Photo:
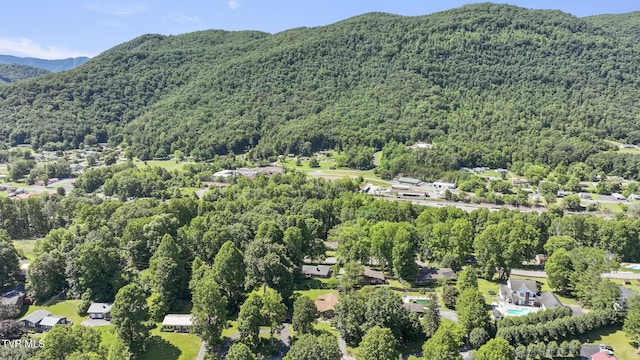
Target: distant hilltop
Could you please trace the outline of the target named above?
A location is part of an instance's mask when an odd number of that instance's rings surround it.
[[[80,57],[63,59],[53,60],[35,58],[25,57],[19,57],[8,55],[0,55],[0,64],[7,64],[26,65],[37,68],[46,70],[50,72],[58,72],[72,69],[85,63],[91,58],[85,57]]]

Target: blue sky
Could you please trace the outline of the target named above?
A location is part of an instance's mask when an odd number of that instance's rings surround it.
[[[29,1],[5,1],[2,5],[2,19],[0,23],[0,54],[54,59],[75,56],[94,56],[116,45],[146,33],[178,34],[207,29],[246,30],[258,30],[275,33],[291,28],[304,26],[311,27],[325,25],[357,15],[374,11],[406,15],[424,15],[480,1],[464,0],[237,0],[153,0],[71,1],[33,0]],[[580,17],[608,13],[622,13],[640,10],[640,2],[632,0],[511,0],[498,2],[538,9],[558,9]]]

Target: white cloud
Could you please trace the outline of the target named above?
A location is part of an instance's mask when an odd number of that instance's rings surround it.
[[[27,38],[0,38],[0,54],[10,55],[24,57],[32,57],[46,59],[60,59],[83,56],[93,56],[84,52],[61,48],[50,46],[43,46]]]
[[[129,7],[117,8],[110,8],[97,4],[88,4],[84,6],[90,10],[96,12],[119,17],[130,17],[147,11],[146,7],[142,5],[138,5]]]
[[[173,22],[181,24],[197,22],[201,20],[199,17],[191,16],[169,16],[168,19]]]
[[[240,3],[236,0],[229,0],[227,3],[228,7],[233,10],[240,6]]]

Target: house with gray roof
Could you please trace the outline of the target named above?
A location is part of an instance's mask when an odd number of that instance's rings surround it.
[[[45,331],[47,331],[51,329],[55,326],[60,324],[61,325],[65,325],[68,323],[66,317],[49,315],[50,316],[46,316],[40,321],[39,326],[40,330]]]
[[[43,319],[52,314],[48,311],[43,309],[39,309],[28,315],[27,315],[17,321],[26,328],[37,330],[39,329],[40,323]]]
[[[540,302],[538,296],[539,289],[537,284],[534,280],[520,279],[509,279],[506,285],[500,285],[499,292],[499,299],[507,303],[523,306],[540,306]]]
[[[305,278],[329,278],[331,274],[331,267],[328,265],[303,265],[301,270],[302,274]]]
[[[563,305],[557,297],[550,291],[546,291],[540,295],[538,299],[540,303],[540,306],[543,310],[550,309],[558,307],[562,307]]]
[[[364,267],[363,273],[362,275],[365,281],[366,282],[370,284],[382,284],[386,283],[386,279],[384,274],[382,272],[374,270],[369,267]]]
[[[91,319],[100,319],[111,320],[111,313],[112,303],[97,303],[93,302],[90,306],[87,311],[87,313]]]
[[[618,311],[624,311],[626,308],[627,300],[631,297],[637,294],[625,286],[619,286],[620,290],[620,296],[618,301],[613,304],[614,308]]]

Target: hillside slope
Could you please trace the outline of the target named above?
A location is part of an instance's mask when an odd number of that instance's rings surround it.
[[[130,146],[134,154],[146,157],[178,150],[201,158],[253,149],[253,155],[264,157],[280,153],[304,153],[323,148],[365,146],[379,147],[392,140],[407,142],[422,140],[437,144],[448,167],[481,165],[506,166],[514,161],[527,160],[553,165],[583,161],[591,155],[610,148],[602,139],[640,143],[640,64],[634,59],[640,47],[625,34],[558,11],[534,11],[506,5],[478,4],[420,17],[404,17],[380,13],[367,14],[322,27],[294,29],[273,35],[256,32],[205,31],[177,36],[146,35],[111,49],[76,70],[0,87],[0,136],[15,144],[25,142],[52,149],[78,146],[82,142],[109,141]]]
[[[47,70],[41,69],[26,65],[6,64],[0,64],[0,83],[8,83],[22,80],[35,77],[49,73]]]

